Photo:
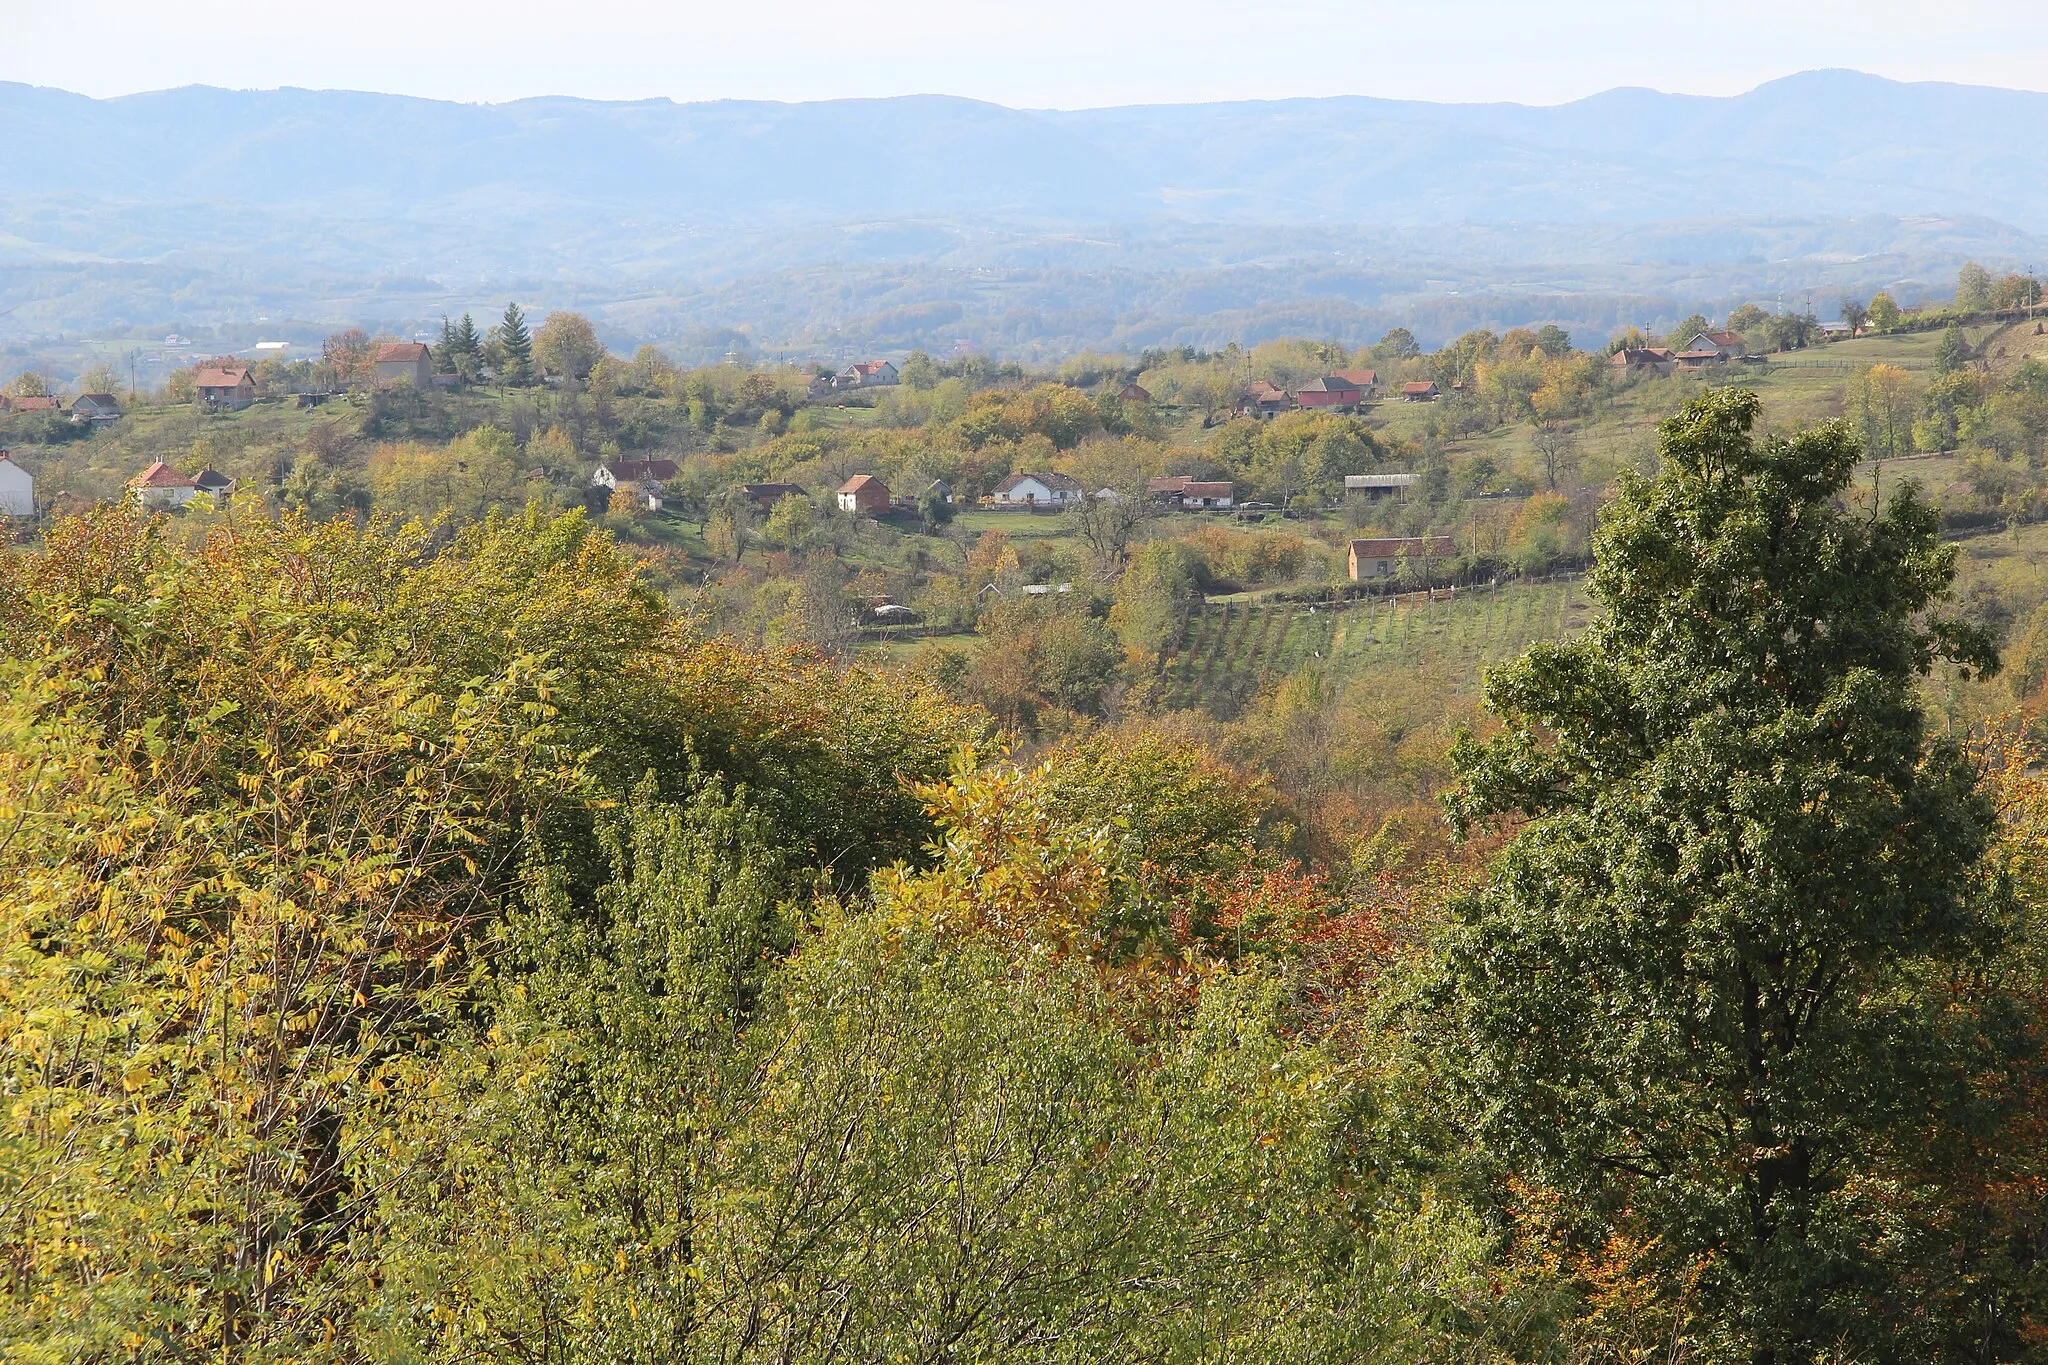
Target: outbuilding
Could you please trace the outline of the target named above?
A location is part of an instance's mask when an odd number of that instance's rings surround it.
[[[1353,539],[1349,548],[1349,572],[1351,580],[1361,582],[1381,580],[1398,575],[1406,564],[1420,564],[1426,569],[1433,560],[1456,557],[1455,543],[1450,537],[1436,536]]]

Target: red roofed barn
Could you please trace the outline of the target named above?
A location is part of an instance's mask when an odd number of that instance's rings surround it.
[[[389,342],[379,346],[373,358],[373,384],[379,387],[407,384],[424,391],[432,384],[432,354],[426,345],[415,342]]]

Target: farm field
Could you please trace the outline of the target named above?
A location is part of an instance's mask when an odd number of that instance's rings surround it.
[[[1563,637],[1583,629],[1593,614],[1579,577],[1556,580],[1367,600],[1344,606],[1238,601],[1198,606],[1190,612],[1179,640],[1163,655],[1159,669],[1159,705],[1171,710],[1203,709],[1226,719],[1237,714],[1266,685],[1300,671],[1321,670],[1337,681],[1376,669],[1415,667],[1430,661],[1441,666],[1463,692],[1476,686],[1485,667],[1513,657],[1533,641]]]

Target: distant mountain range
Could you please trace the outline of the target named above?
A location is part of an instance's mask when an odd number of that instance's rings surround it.
[[[364,93],[189,88],[106,100],[0,83],[0,131],[11,150],[0,205],[0,333],[288,314],[419,319],[470,296],[578,304],[649,336],[753,323],[763,342],[862,337],[878,273],[912,286],[889,310],[938,304],[939,330],[972,339],[989,314],[1052,309],[1069,317],[1056,344],[1108,343],[1131,313],[1162,340],[1197,316],[1206,279],[1219,312],[1341,303],[1367,322],[1470,294],[1528,302],[1595,295],[1681,309],[1753,293],[1942,284],[1964,256],[2048,265],[2048,94],[1883,79],[1832,70],[1789,77],[1729,99],[1617,90],[1562,106],[1448,105],[1351,97],[1037,112],[942,96],[809,103],[527,100],[488,107]],[[1061,273],[1060,300],[1012,287],[1032,271]],[[1150,302],[1163,291],[1184,297],[1163,313]]]

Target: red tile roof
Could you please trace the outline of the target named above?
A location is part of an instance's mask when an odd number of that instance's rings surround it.
[[[855,492],[872,483],[879,483],[875,476],[864,474],[859,474],[851,477],[835,491],[842,494]]]
[[[153,488],[168,489],[196,487],[194,481],[180,474],[159,459],[142,473],[130,481],[128,486],[132,488]]]
[[[1333,371],[1332,377],[1344,380],[1362,389],[1371,388],[1377,385],[1376,371],[1372,369],[1350,369]]]
[[[40,395],[15,397],[8,401],[11,409],[17,412],[52,411],[60,407],[59,399],[53,396]]]
[[[416,363],[420,360],[430,358],[429,348],[424,344],[415,342],[389,342],[380,345],[375,354],[374,363]]]
[[[1437,388],[1434,381],[1410,381],[1403,385],[1403,394],[1419,394],[1428,392]]]
[[[209,367],[198,370],[194,377],[195,388],[236,388],[253,383],[250,372],[246,367],[227,368],[217,367]]]
[[[1729,331],[1710,331],[1705,334],[1708,340],[1718,347],[1740,347],[1744,344],[1743,339],[1739,334]]]
[[[1433,536],[1429,537],[1409,537],[1354,539],[1350,543],[1350,552],[1361,559],[1396,558],[1407,556],[1454,557],[1457,553],[1455,542],[1450,537]]]

